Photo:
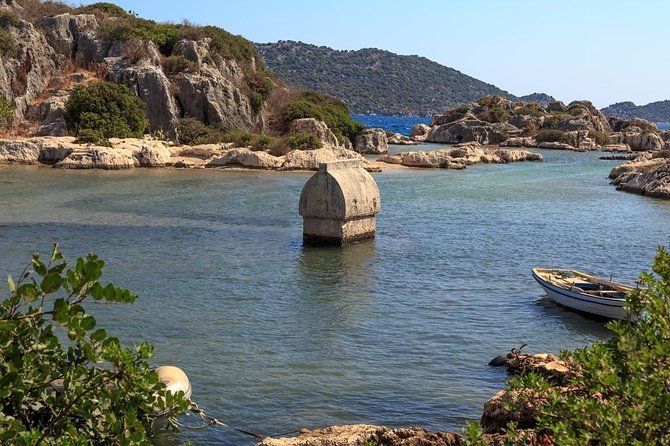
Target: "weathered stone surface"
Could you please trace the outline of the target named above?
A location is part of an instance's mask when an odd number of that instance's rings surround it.
[[[303,151],[301,150],[294,150],[285,155],[283,164],[281,165],[280,170],[318,170],[320,164],[345,159],[355,159],[362,160],[366,168],[374,168],[370,164],[365,161],[363,157],[359,154],[350,150],[341,148],[324,148],[320,149]]]
[[[151,41],[142,39],[130,39],[117,41],[112,43],[107,53],[107,57],[115,59],[118,58],[126,60],[130,64],[134,64],[141,62],[157,67],[161,64],[161,55],[159,50],[155,43]]]
[[[564,150],[570,150],[574,151],[577,149],[569,144],[558,142],[551,142],[545,141],[540,143],[536,146],[539,148],[545,149]]]
[[[664,146],[664,142],[658,134],[654,133],[625,133],[624,135],[626,144],[634,151],[645,151],[652,150],[650,151],[662,150]]]
[[[622,164],[612,169],[609,176],[613,180],[612,183],[617,186],[618,190],[635,193],[657,198],[670,199],[670,152],[665,151],[663,152],[657,152]]]
[[[324,122],[318,120],[313,118],[300,118],[302,119],[297,119],[291,122],[289,126],[289,133],[291,134],[308,133],[313,134],[321,140],[325,148],[332,148],[341,146],[337,138]]]
[[[215,156],[206,163],[206,167],[239,166],[247,168],[269,170],[276,169],[281,166],[283,162],[281,158],[276,157],[264,152],[252,151],[247,148],[236,148],[225,151],[222,156]]]
[[[37,164],[39,159],[40,151],[39,147],[33,142],[26,140],[20,140],[0,139],[0,164]]]
[[[537,141],[532,137],[511,137],[504,141],[499,145],[502,147],[521,147],[532,148],[537,147]]]
[[[60,64],[71,58],[75,57],[80,36],[87,32],[92,32],[97,28],[98,24],[96,17],[91,14],[72,15],[67,13],[49,17],[41,17],[37,22],[37,26],[41,29],[45,36],[48,43],[60,57]]]
[[[542,155],[524,150],[515,150],[499,149],[484,147],[477,143],[464,143],[443,149],[432,151],[405,152],[395,155],[382,157],[377,161],[393,164],[399,164],[409,167],[462,169],[466,166],[481,163],[501,163],[523,161],[542,161]]]
[[[120,57],[104,59],[109,67],[109,80],[127,85],[145,104],[145,110],[149,119],[149,130],[152,132],[160,130],[166,134],[174,136],[174,122],[179,118],[180,113],[170,89],[170,83],[160,67],[153,64],[149,61],[143,60],[134,65],[130,65],[127,60]]]
[[[419,143],[418,141],[410,138],[399,133],[394,133],[389,135],[387,132],[386,139],[388,145],[418,145]]]
[[[631,151],[630,147],[626,144],[608,144],[602,148],[603,151],[614,152],[629,152]]]
[[[366,128],[357,134],[354,143],[354,147],[355,151],[360,153],[375,154],[385,153],[388,152],[388,146],[386,138],[386,134],[384,130],[380,128]]]
[[[426,142],[449,143],[471,142],[472,141],[482,144],[499,144],[509,138],[508,131],[511,130],[509,124],[494,123],[490,123],[476,119],[468,119],[432,127],[425,140]]]
[[[561,101],[554,101],[547,104],[546,109],[549,112],[566,112],[568,111],[568,107]]]
[[[323,429],[311,430],[303,429],[298,437],[276,439],[268,438],[259,443],[258,446],[363,446],[367,444],[390,446],[461,446],[465,444],[464,440],[459,434],[447,432],[431,432],[421,428],[399,428],[393,429],[382,426],[364,425],[337,425]]]
[[[60,168],[79,169],[85,169],[96,168],[110,170],[125,169],[135,167],[135,160],[131,150],[120,150],[106,147],[96,146],[81,147],[71,153],[64,159],[53,166]]]
[[[431,128],[431,127],[425,124],[415,124],[412,128],[410,132],[410,137],[417,141],[423,141],[427,135]]]
[[[576,131],[566,132],[563,138],[566,143],[577,149],[584,150],[598,150],[600,147],[596,145],[596,143],[594,139],[588,136],[590,131],[584,130],[578,130]]]

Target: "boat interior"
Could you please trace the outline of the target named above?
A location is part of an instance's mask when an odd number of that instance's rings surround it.
[[[634,289],[629,286],[602,279],[574,270],[546,269],[534,269],[535,273],[542,279],[547,281],[561,288],[594,296],[614,298],[624,298],[626,293]]]

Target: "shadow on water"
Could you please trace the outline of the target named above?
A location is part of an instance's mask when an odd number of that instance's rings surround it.
[[[610,319],[577,311],[558,304],[554,302],[546,296],[543,295],[536,298],[535,304],[540,310],[543,318],[554,323],[561,324],[566,329],[573,333],[584,336],[596,336],[600,338],[610,337],[613,333],[605,327],[606,324]]]

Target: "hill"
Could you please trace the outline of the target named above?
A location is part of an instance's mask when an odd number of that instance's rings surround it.
[[[670,122],[670,100],[666,100],[662,101],[659,101],[640,106],[635,105],[634,103],[629,101],[616,103],[602,109],[602,112],[607,116],[614,116],[626,119],[630,119],[634,117],[640,117],[655,122]]]
[[[447,108],[471,102],[488,95],[499,95],[510,96],[507,92],[453,69],[439,64],[423,57],[399,55],[379,49],[363,49],[355,51],[341,51],[294,41],[281,41],[274,43],[255,45],[269,67],[290,84],[324,93],[343,100],[354,113],[363,114],[407,115],[426,116],[443,111]]]

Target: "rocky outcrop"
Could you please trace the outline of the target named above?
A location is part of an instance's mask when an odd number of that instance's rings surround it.
[[[379,154],[388,152],[388,145],[386,137],[386,132],[380,128],[365,128],[357,134],[353,145],[355,152],[369,154]]]
[[[489,123],[476,119],[464,119],[441,125],[433,126],[425,138],[425,142],[446,143],[477,142],[481,144],[498,144],[508,139],[510,135],[508,132],[516,129],[510,128],[509,124],[493,123]]]
[[[409,167],[436,168],[462,169],[469,165],[484,163],[502,163],[524,161],[542,161],[543,157],[539,154],[523,150],[496,149],[484,147],[478,143],[463,143],[439,150],[424,152],[405,152],[394,155],[383,156],[377,161],[393,164],[397,164]]]
[[[379,169],[365,159],[359,154],[350,150],[342,148],[324,148],[320,149],[303,151],[301,150],[295,150],[290,152],[283,157],[283,163],[278,170],[318,170],[319,164],[332,161],[336,161],[342,159],[357,159],[361,160],[365,169],[369,171],[378,171]]]
[[[221,156],[215,156],[208,160],[204,167],[209,167],[236,166],[253,169],[275,170],[282,166],[283,162],[280,158],[276,157],[264,152],[252,151],[247,148],[237,148],[228,150]]]
[[[14,140],[0,139],[0,164],[36,164],[39,162],[40,152],[39,146],[30,141],[20,140]]]
[[[430,131],[431,127],[425,124],[415,124],[411,129],[409,137],[416,141],[424,141],[427,136],[428,132]]]
[[[639,194],[657,198],[670,199],[670,151],[662,151],[653,153],[645,154],[631,161],[622,164],[613,168],[609,176],[615,186],[620,190]]]
[[[537,141],[532,137],[513,137],[509,138],[499,145],[502,147],[521,147],[532,148],[537,147]]]
[[[399,133],[386,132],[386,141],[388,145],[418,145],[419,141],[416,140],[403,135]]]
[[[653,151],[662,150],[664,147],[664,142],[660,136],[656,133],[638,132],[627,132],[623,134],[623,142],[627,144],[632,151]]]
[[[448,432],[430,432],[425,429],[415,427],[394,429],[381,426],[359,424],[357,425],[343,425],[331,426],[324,429],[309,430],[303,429],[297,438],[266,438],[256,446],[358,446],[373,445],[396,446],[461,446],[465,445],[464,439],[459,434]]]
[[[303,118],[292,121],[289,125],[289,134],[295,134],[306,133],[313,134],[321,140],[324,147],[341,147],[341,145],[337,138],[324,122],[318,120],[313,118]]]

